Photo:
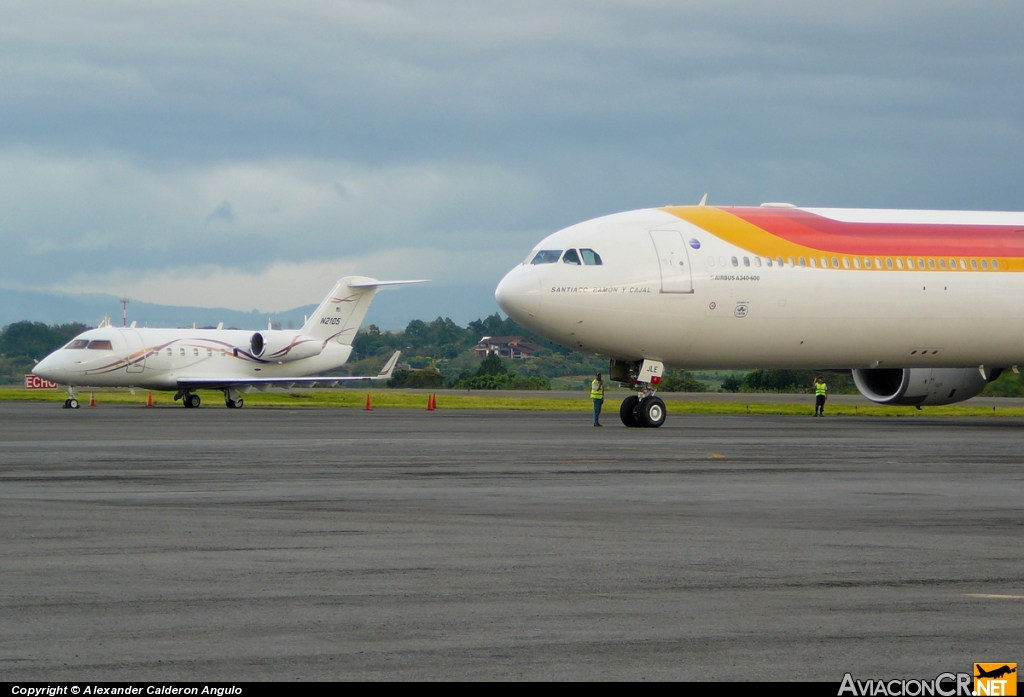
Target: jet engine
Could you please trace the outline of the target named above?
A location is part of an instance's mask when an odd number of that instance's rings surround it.
[[[250,355],[269,362],[288,362],[308,358],[319,355],[322,350],[322,341],[294,332],[269,331],[267,332],[255,332],[250,339]]]
[[[856,369],[852,371],[855,384],[861,394],[875,403],[887,405],[933,406],[950,404],[966,400],[979,394],[987,384],[998,377],[1003,369],[992,369],[986,379],[978,368],[948,369],[914,368],[910,369],[881,369]]]

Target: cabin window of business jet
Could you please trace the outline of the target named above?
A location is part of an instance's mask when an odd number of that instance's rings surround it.
[[[110,340],[94,340],[89,342],[88,349],[95,350],[112,350],[112,346]]]
[[[838,258],[833,257],[831,261],[832,261],[832,267],[835,268],[839,268],[839,263]]]
[[[978,268],[977,260],[975,259],[971,259],[970,261],[971,267],[973,270],[977,270]]]
[[[963,270],[967,270],[968,267],[967,262],[965,259],[961,259],[960,262],[960,268]]]
[[[949,262],[949,267],[954,270],[957,269],[957,263],[955,259],[950,259]]]
[[[199,352],[198,348],[194,348],[193,350],[195,358],[199,356]]]
[[[784,261],[782,257],[778,257],[777,260],[777,264],[780,268],[784,266]],[[789,262],[792,262],[791,258]]]
[[[897,268],[902,269],[904,268],[904,264],[902,259],[898,258],[897,258],[896,262]]]
[[[946,270],[946,263],[945,259],[940,258],[938,264],[939,262],[939,268],[944,270],[945,268]]]
[[[732,258],[731,256],[731,262],[733,267],[737,267],[739,263],[737,257],[733,256]]]
[[[827,258],[823,257],[820,260],[822,269],[823,268],[828,268],[828,262]]]
[[[996,270],[999,268],[997,260],[994,259],[991,261],[992,267],[995,271]]]
[[[579,257],[575,249],[568,249],[564,254],[562,258],[563,263],[573,265],[581,265]]]
[[[540,250],[534,257],[530,264],[534,265],[556,263],[560,257],[562,252],[561,250]]]
[[[790,267],[793,267],[795,265],[794,262],[794,258],[792,257],[788,257],[788,263]]]
[[[581,249],[580,251],[585,265],[602,265],[602,261],[600,255],[591,249]]]
[[[906,261],[907,268],[912,270],[915,268],[914,261],[913,259],[909,258]]]
[[[773,265],[773,261],[771,257],[767,257],[765,260],[767,267],[772,267]]]
[[[810,260],[810,265],[812,268],[816,268],[817,266],[817,264],[815,258],[811,257]]]
[[[928,261],[928,265],[930,269],[934,270],[936,267],[935,260],[931,257]]]
[[[893,269],[893,262],[891,258],[887,258],[886,261],[886,267],[889,269]]]
[[[986,270],[988,269],[988,265],[987,260],[982,259],[981,262],[981,267]]]
[[[864,266],[867,270],[868,269],[872,268],[872,263],[870,259],[865,257],[864,262]]]
[[[183,348],[180,349],[180,354],[181,356],[185,356],[185,349]]]
[[[843,268],[848,269],[850,268],[850,263],[849,258],[843,256],[842,260]]]
[[[755,257],[754,259],[754,263],[756,267],[761,267],[762,263],[760,257]]]
[[[171,356],[172,354],[172,350],[171,348],[167,348],[166,352],[167,356]]]
[[[72,341],[63,348],[68,349],[84,349],[87,347],[89,342],[87,340],[77,339]]]
[[[744,256],[743,258],[743,262],[745,267],[749,267],[750,265],[750,261],[749,257]]]
[[[861,268],[861,262],[859,258],[855,258],[854,257],[853,262],[854,267],[858,269]]]
[[[882,269],[882,263],[880,258],[875,258],[874,262],[875,264],[875,268],[880,269]]]

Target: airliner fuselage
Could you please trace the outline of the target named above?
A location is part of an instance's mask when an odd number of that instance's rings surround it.
[[[592,220],[554,233],[537,245],[523,263],[510,271],[495,291],[498,303],[509,315],[538,334],[565,346],[627,362],[649,360],[684,368],[845,368],[866,371],[963,369],[961,395],[976,388],[975,395],[995,371],[1024,361],[1024,213],[806,209],[774,204],[766,207],[736,208],[698,206],[640,210]]]

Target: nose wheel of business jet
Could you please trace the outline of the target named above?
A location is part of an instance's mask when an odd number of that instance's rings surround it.
[[[77,399],[73,398],[68,398],[64,403],[63,408],[70,409],[79,409],[80,405]]]

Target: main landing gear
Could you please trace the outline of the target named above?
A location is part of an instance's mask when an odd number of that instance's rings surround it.
[[[186,408],[198,408],[201,403],[200,397],[196,394],[182,390],[175,394],[174,399],[176,402],[180,399]]]
[[[235,409],[242,408],[243,404],[243,400],[236,389],[232,388],[224,389],[225,403],[226,407]]]
[[[655,395],[656,391],[655,387],[660,381],[665,368],[661,362],[648,360],[632,362],[611,360],[610,376],[613,381],[628,384],[639,393],[625,398],[620,406],[619,415],[623,424],[628,427],[639,427],[658,428],[664,424],[667,414],[664,401]]]

